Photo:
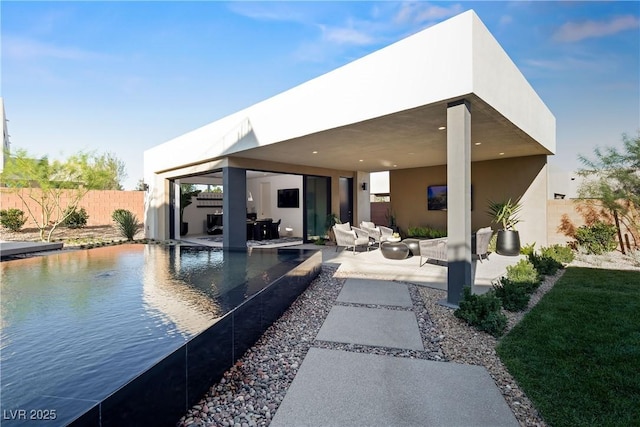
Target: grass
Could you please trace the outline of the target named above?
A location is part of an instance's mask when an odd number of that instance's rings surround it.
[[[552,289],[512,331],[499,343],[497,351],[504,363],[547,422],[554,427],[569,426],[640,426],[640,272],[570,267]]]

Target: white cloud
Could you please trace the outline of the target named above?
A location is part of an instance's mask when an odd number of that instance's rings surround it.
[[[400,11],[396,14],[395,21],[399,23],[411,23],[418,24],[428,22],[436,22],[456,15],[464,11],[463,7],[459,4],[451,4],[451,6],[445,7],[431,4],[427,2],[406,2],[401,5]]]
[[[609,36],[624,31],[634,29],[640,27],[640,21],[636,16],[627,15],[614,18],[608,21],[596,21],[568,22],[562,25],[553,36],[554,40],[561,42],[575,42],[590,38],[595,38]]]
[[[3,56],[10,59],[25,60],[48,58],[70,60],[80,60],[103,59],[108,57],[106,55],[68,46],[57,46],[53,44],[47,43],[25,38],[17,38],[9,36],[3,36]]]
[[[327,41],[341,45],[368,45],[374,42],[374,39],[371,35],[364,31],[349,27],[337,28],[339,27],[328,27],[322,26],[323,34],[323,38]]]

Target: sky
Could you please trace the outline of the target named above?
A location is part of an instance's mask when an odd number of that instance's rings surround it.
[[[0,2],[1,88],[12,149],[21,148],[36,157],[64,158],[80,151],[113,154],[126,164],[125,189],[133,189],[143,176],[143,151],[296,86],[469,9],[475,11],[557,119],[557,150],[548,163],[567,172],[580,168],[578,154],[593,158],[595,147],[622,147],[622,133],[634,136],[640,131],[640,1],[598,2],[557,1],[471,2],[384,1],[302,2],[128,1],[41,2],[4,0]]]

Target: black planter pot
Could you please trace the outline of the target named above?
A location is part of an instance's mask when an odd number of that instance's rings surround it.
[[[180,235],[183,236],[188,234],[188,222],[181,222],[180,231]]]
[[[518,231],[506,230],[499,230],[497,234],[496,248],[496,252],[501,255],[510,256],[515,256],[519,255],[520,251],[520,242],[519,235]]]

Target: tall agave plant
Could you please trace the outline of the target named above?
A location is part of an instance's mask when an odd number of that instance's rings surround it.
[[[515,226],[521,221],[518,215],[522,207],[520,200],[512,201],[512,199],[508,199],[507,201],[499,202],[489,201],[487,214],[493,217],[493,222],[502,225],[502,229],[505,230],[515,231],[516,230]]]

